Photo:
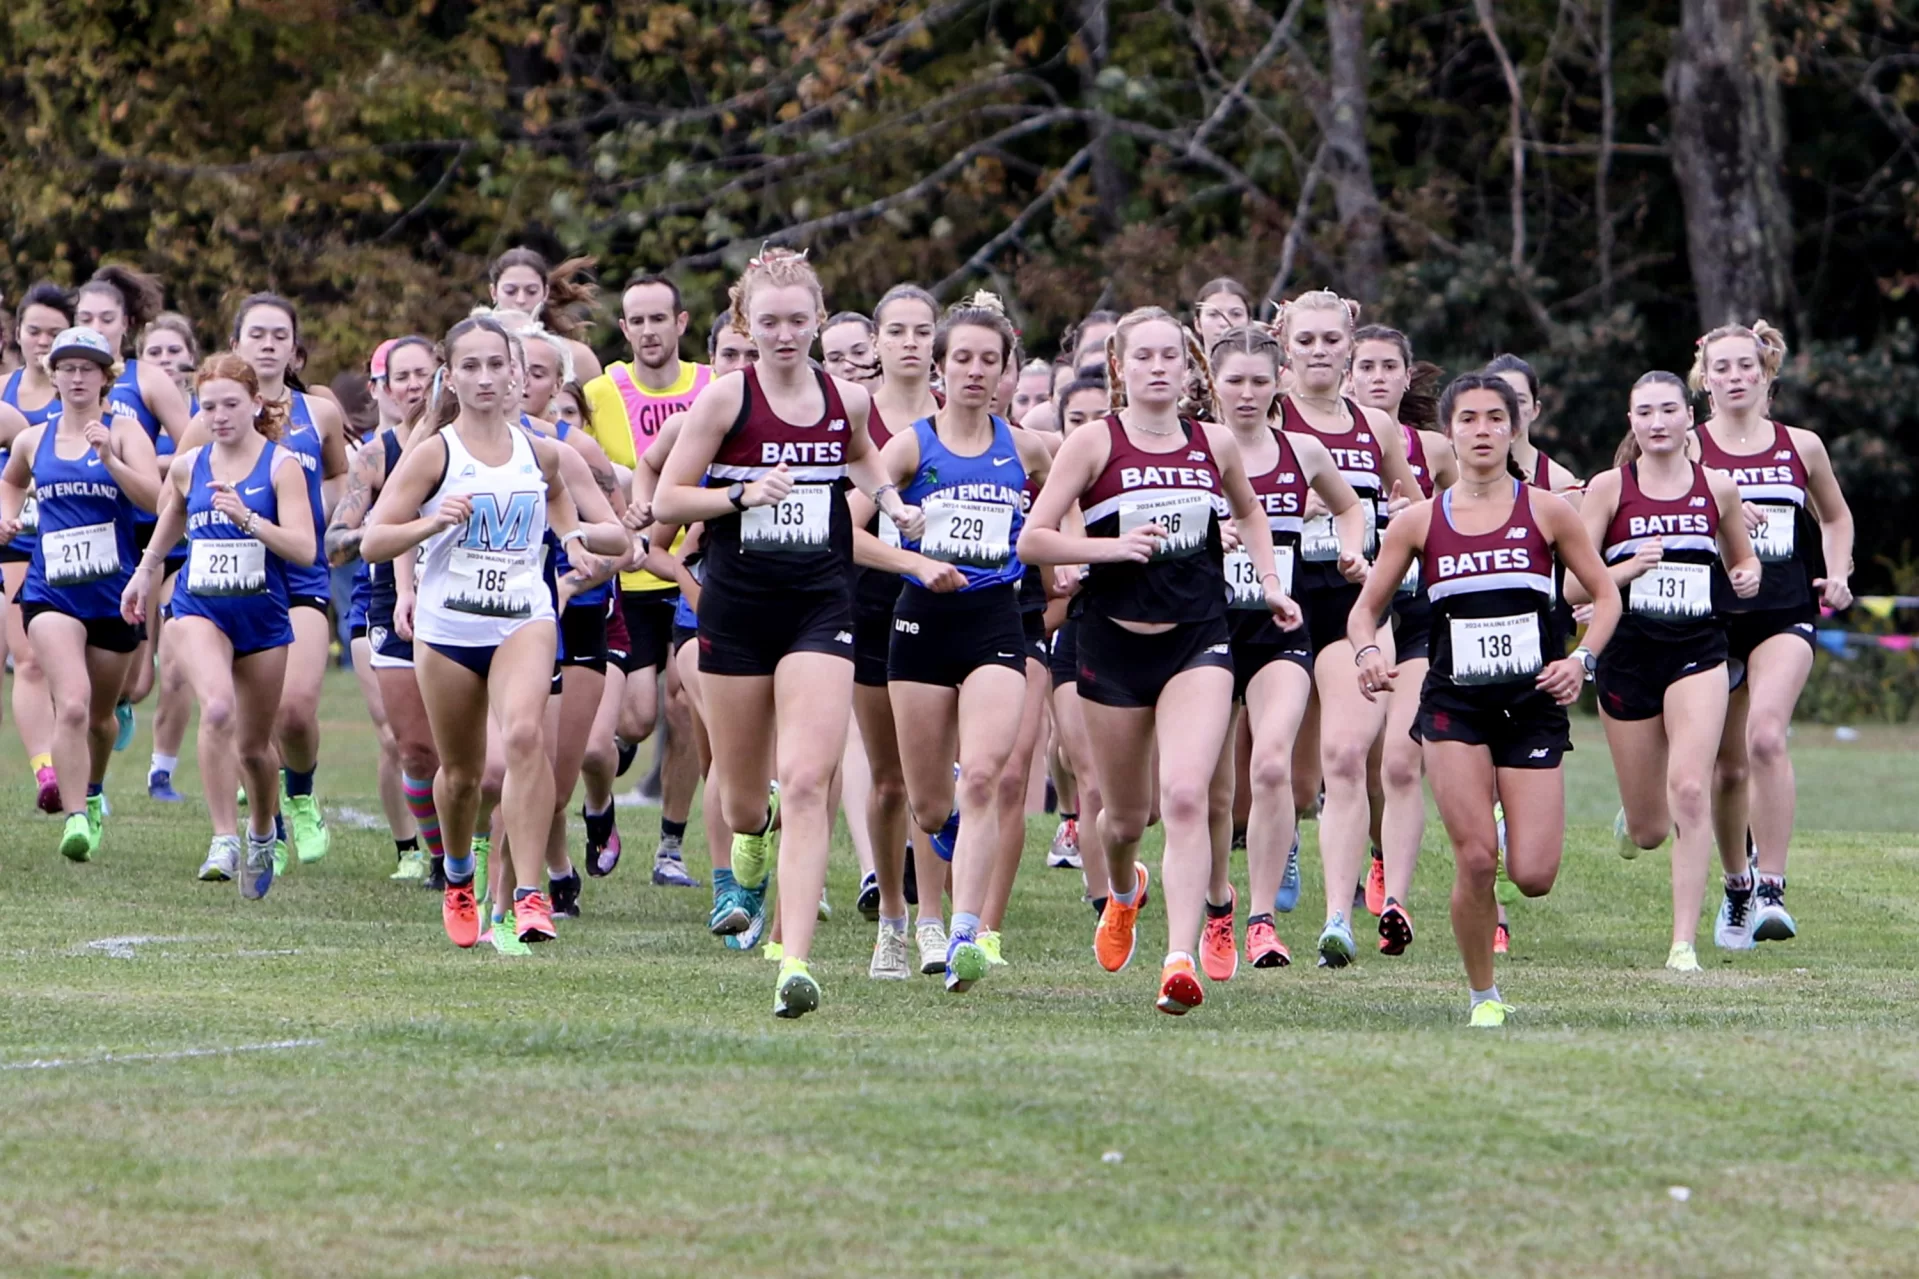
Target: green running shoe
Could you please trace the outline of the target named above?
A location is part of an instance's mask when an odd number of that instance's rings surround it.
[[[104,794],[94,794],[87,797],[87,817],[89,828],[92,852],[98,852],[102,841],[106,806]]]
[[[90,860],[95,847],[90,822],[86,814],[74,813],[67,817],[59,845],[59,852],[70,861],[85,862]]]
[[[1469,1025],[1476,1028],[1494,1028],[1503,1027],[1506,1023],[1507,1015],[1515,1010],[1512,1006],[1495,999],[1489,999],[1479,1003],[1472,1008]]]
[[[1664,966],[1669,970],[1686,973],[1694,973],[1702,971],[1694,944],[1685,942],[1673,942]]]
[[[785,1019],[795,1019],[819,1008],[821,991],[804,960],[785,958],[781,962],[774,1006],[774,1016]]]
[[[987,954],[975,939],[959,935],[950,939],[944,973],[945,987],[951,993],[963,993],[984,977],[988,968]]]
[[[1495,898],[1500,905],[1510,907],[1518,904],[1523,895],[1510,880],[1506,872],[1507,831],[1502,803],[1496,802],[1494,808],[1496,829]]]
[[[512,911],[508,911],[503,918],[492,919],[487,939],[498,953],[508,956],[526,956],[532,953],[531,947],[519,940],[515,917]]]
[[[476,835],[472,838],[470,846],[475,866],[473,885],[477,896],[484,898],[489,894],[491,881],[489,875],[488,863],[491,851],[490,837],[485,835]]]
[[[743,887],[756,890],[763,889],[771,867],[775,825],[779,804],[778,790],[770,790],[768,802],[768,822],[762,834],[733,834],[731,844],[732,867],[735,880]]]
[[[984,953],[989,967],[999,967],[1008,966],[1008,961],[1003,958],[1001,934],[997,931],[987,930],[979,933],[976,939],[978,946]]]
[[[283,796],[283,804],[291,829],[293,847],[301,864],[311,864],[323,859],[330,849],[330,834],[316,800],[312,795]]]
[[[395,871],[389,876],[389,880],[417,882],[423,881],[427,874],[428,867],[426,854],[418,848],[408,850],[400,854]]]

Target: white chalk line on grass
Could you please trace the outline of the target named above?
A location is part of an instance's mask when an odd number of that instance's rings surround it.
[[[0,1071],[47,1070],[110,1064],[148,1063],[258,1052],[285,1051],[321,1046],[325,1040],[305,1038],[237,1045],[196,1048],[154,1053],[104,1054],[92,1057],[72,1059],[38,1059],[0,1064]]]

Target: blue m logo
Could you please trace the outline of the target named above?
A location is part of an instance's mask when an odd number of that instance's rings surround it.
[[[542,495],[530,491],[510,494],[505,512],[501,510],[497,495],[490,493],[471,494],[472,510],[462,545],[465,549],[492,551],[522,551],[527,549],[536,516],[544,499]]]

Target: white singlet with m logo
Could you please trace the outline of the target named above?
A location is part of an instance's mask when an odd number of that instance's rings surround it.
[[[472,505],[468,521],[430,537],[419,554],[420,574],[415,624],[416,638],[427,643],[464,647],[495,647],[526,622],[554,619],[552,597],[544,581],[547,485],[531,441],[519,427],[510,427],[511,453],[503,465],[493,466],[479,460],[466,448],[453,425],[439,432],[447,451],[447,468],[440,485],[420,510],[431,516],[449,496],[465,496]]]

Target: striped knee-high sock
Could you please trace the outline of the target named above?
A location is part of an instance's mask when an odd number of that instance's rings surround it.
[[[418,827],[420,835],[431,857],[445,856],[440,825],[434,801],[432,779],[422,780],[403,775],[402,779],[405,802]]]

